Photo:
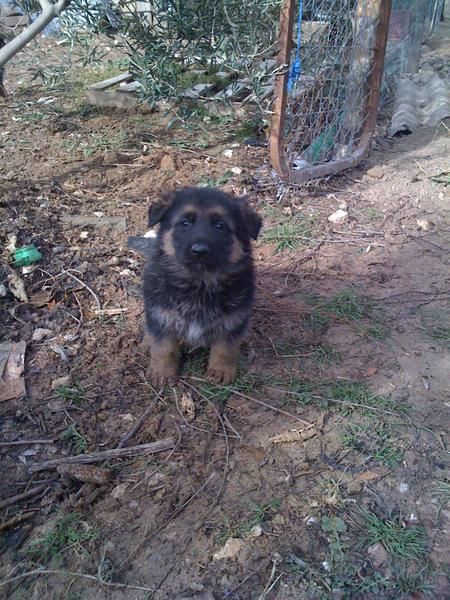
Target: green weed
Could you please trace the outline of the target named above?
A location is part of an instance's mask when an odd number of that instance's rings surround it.
[[[289,220],[291,221],[278,224],[265,230],[263,237],[263,242],[275,244],[275,248],[276,252],[287,250],[294,250],[299,247],[307,245],[312,240],[311,224],[307,221],[296,219]]]
[[[232,525],[229,519],[225,518],[224,524],[220,529],[216,539],[218,544],[223,545],[230,537],[244,537],[249,534],[254,527],[261,524],[266,520],[268,515],[280,509],[281,505],[281,500],[277,498],[274,498],[263,504],[257,504],[251,512],[246,520],[241,523],[234,525]]]
[[[428,541],[426,532],[424,528],[418,525],[406,527],[403,522],[400,516],[394,516],[386,520],[380,518],[375,514],[365,510],[362,510],[364,534],[368,545],[372,545],[376,543],[381,543],[390,556],[395,559],[423,561],[427,555],[428,549]]]
[[[72,401],[75,405],[79,406],[84,398],[85,390],[80,386],[77,385],[73,386],[61,386],[57,388],[55,393],[59,396],[68,400]]]
[[[393,467],[401,462],[403,455],[402,451],[393,435],[392,429],[388,424],[372,420],[366,424],[349,423],[341,436],[341,440],[344,447],[350,449],[369,455],[375,460],[388,467]]]
[[[219,178],[215,179],[211,178],[207,178],[200,181],[196,184],[200,187],[218,187],[225,184],[233,177],[233,173],[230,171],[225,171]]]
[[[371,415],[381,411],[390,412],[403,415],[408,413],[410,407],[404,404],[400,404],[385,396],[374,393],[362,382],[337,382],[326,386],[324,395],[330,402],[334,402],[341,405],[344,412],[351,412],[355,409],[360,408],[363,413]]]
[[[439,343],[444,348],[450,349],[450,326],[441,325],[434,327],[431,331],[431,335],[432,339]]]
[[[74,551],[78,556],[89,556],[85,546],[98,538],[99,532],[80,519],[82,517],[76,513],[72,512],[64,515],[56,521],[54,527],[43,536],[32,541],[27,549],[27,553],[31,559],[43,564],[54,559],[60,565],[63,560],[63,555],[70,550]]]
[[[86,438],[81,435],[77,430],[75,424],[71,424],[66,430],[62,432],[61,436],[61,440],[71,442],[74,449],[77,454],[82,454],[86,452],[87,448],[87,442]]]
[[[369,307],[367,302],[354,288],[348,288],[336,293],[329,301],[324,304],[322,308],[326,314],[331,315],[339,319],[351,321],[358,321],[363,319],[367,315]]]
[[[341,356],[339,352],[333,349],[332,347],[325,343],[323,343],[313,348],[313,358],[318,364],[323,366],[332,364],[341,360]]]

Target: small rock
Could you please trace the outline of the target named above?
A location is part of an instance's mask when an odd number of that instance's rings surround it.
[[[173,158],[169,155],[164,155],[161,161],[160,165],[160,169],[164,171],[175,171],[176,167]]]
[[[428,231],[431,229],[431,224],[429,220],[425,219],[417,219],[416,222],[419,229],[419,230]]]
[[[53,391],[66,386],[70,386],[72,382],[72,378],[71,375],[66,375],[68,376],[61,377],[53,380],[51,384],[51,387]]]
[[[367,175],[372,178],[378,179],[382,179],[383,178],[385,174],[383,168],[379,166],[375,166],[373,167],[367,171]]]
[[[383,545],[379,542],[369,546],[367,551],[374,568],[378,569],[382,566],[387,565],[389,558],[387,553]]]
[[[227,149],[223,151],[223,155],[227,158],[232,158],[233,152],[233,150],[231,149]]]
[[[33,333],[32,336],[32,341],[36,342],[40,342],[45,338],[53,334],[53,331],[49,329],[43,328],[36,328]]]
[[[88,272],[90,264],[86,261],[84,261],[84,262],[77,266],[76,269],[78,271],[83,274],[85,274]]]
[[[409,489],[409,485],[406,483],[400,483],[400,484],[398,489],[401,494],[405,494],[408,493]]]
[[[347,492],[349,496],[353,496],[357,495],[362,491],[363,487],[363,485],[361,481],[355,480],[348,483],[347,488]]]
[[[328,221],[333,223],[336,224],[340,224],[346,221],[348,217],[348,212],[344,210],[340,209],[336,211],[328,217]]]
[[[286,524],[286,520],[283,515],[282,515],[278,513],[276,514],[275,514],[272,520],[272,524],[276,526],[283,526]]]
[[[305,521],[308,526],[314,525],[317,521],[318,520],[315,517],[311,516],[308,517],[307,517]]]
[[[235,166],[230,169],[233,174],[238,175],[242,173],[242,168]]]
[[[0,284],[0,296],[1,298],[5,298],[8,292],[6,286],[4,284]]]
[[[242,539],[236,538],[229,538],[225,544],[223,548],[213,555],[213,560],[220,560],[228,558],[236,558],[239,553],[243,549],[244,543]]]
[[[114,499],[118,500],[124,497],[125,494],[128,487],[128,483],[122,483],[118,485],[112,490],[111,495]]]
[[[250,531],[247,537],[254,538],[260,537],[263,533],[263,529],[261,525],[260,524],[256,524]]]
[[[113,256],[108,260],[106,264],[109,266],[116,266],[118,265],[120,261],[119,257],[115,256]]]
[[[88,238],[89,236],[89,232],[87,231],[81,231],[79,236],[80,238],[80,239],[84,240]]]

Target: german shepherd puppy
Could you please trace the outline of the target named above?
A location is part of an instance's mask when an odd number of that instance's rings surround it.
[[[180,343],[185,342],[192,346],[203,346],[211,348],[207,374],[208,378],[218,383],[229,384],[236,378],[239,347],[249,321],[254,295],[254,272],[250,239],[256,240],[263,222],[248,204],[245,198],[239,198],[209,188],[186,188],[166,196],[161,203],[149,208],[149,226],[160,225],[155,242],[149,250],[144,271],[144,297],[147,332],[151,349],[151,379],[155,385],[174,384],[178,373]]]

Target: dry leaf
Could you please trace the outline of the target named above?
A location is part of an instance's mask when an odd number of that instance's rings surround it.
[[[287,443],[301,441],[305,441],[317,435],[317,431],[311,427],[299,430],[298,429],[290,430],[269,438],[269,442],[274,444],[283,443]]]
[[[376,470],[378,471],[372,470],[364,471],[356,476],[355,479],[359,481],[369,481],[383,476],[387,474],[387,470],[383,469]]]
[[[188,392],[183,392],[180,401],[180,410],[184,415],[187,421],[191,421],[195,419],[195,405],[192,398],[191,394]]]

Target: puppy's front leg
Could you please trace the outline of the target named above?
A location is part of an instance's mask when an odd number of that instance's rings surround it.
[[[179,345],[177,339],[173,336],[160,338],[148,334],[151,352],[150,369],[150,379],[155,387],[162,387],[167,384],[170,385],[175,385],[178,373],[179,355]]]
[[[237,361],[240,345],[240,341],[235,340],[215,342],[211,345],[209,362],[207,372],[207,377],[216,383],[221,383],[227,385],[235,381],[237,373]]]

